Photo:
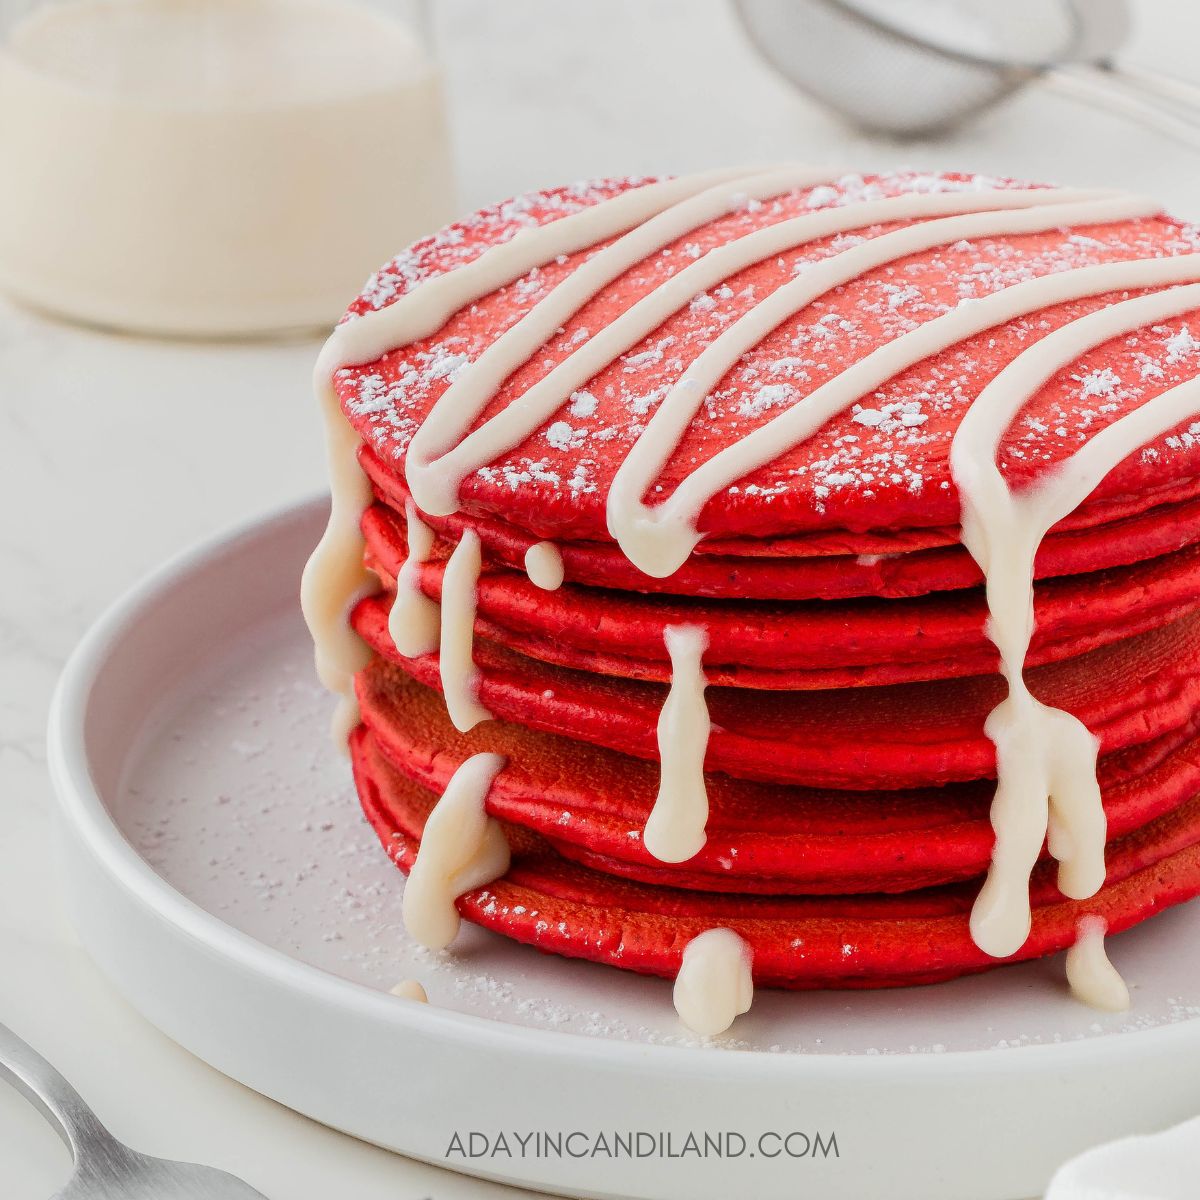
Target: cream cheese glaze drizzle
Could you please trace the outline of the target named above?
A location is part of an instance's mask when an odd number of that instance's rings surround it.
[[[1059,865],[1058,886],[1066,897],[1087,898],[1104,884],[1106,823],[1096,776],[1097,740],[1077,719],[1032,697],[1022,673],[1033,630],[1033,577],[1036,552],[1048,530],[1077,507],[1116,465],[1132,452],[1200,410],[1200,380],[1193,380],[1160,394],[1100,431],[1062,464],[1043,473],[1035,486],[1018,495],[1011,492],[995,461],[1001,437],[1022,406],[1056,372],[1092,348],[1121,335],[1200,307],[1200,285],[1192,284],[1118,303],[1076,320],[1040,340],[1017,357],[986,386],[964,416],[952,443],[950,463],[962,504],[962,540],[985,574],[989,616],[988,635],[998,648],[1009,695],[989,716],[985,730],[996,746],[998,784],[991,812],[996,841],[988,876],[972,911],[973,940],[988,953],[1001,958],[1017,951],[1030,931],[1029,877],[1045,839]],[[1122,277],[1117,287],[1147,287],[1173,278],[1200,278],[1200,258],[1194,257],[1093,268]]]
[[[664,639],[672,664],[671,688],[658,719],[657,736],[660,764],[660,782],[655,804],[644,828],[642,840],[646,850],[661,862],[679,863],[692,858],[705,844],[709,808],[704,773],[704,761],[711,725],[704,695],[706,683],[701,663],[709,639],[705,628],[691,625],[677,625],[664,628]]]
[[[414,498],[426,512],[444,517],[458,510],[460,485],[468,474],[519,443],[564,402],[568,395],[696,295],[705,285],[688,281],[688,268],[654,291],[644,316],[635,308],[588,340],[554,371],[474,432],[467,432],[505,380],[535,353],[563,324],[608,285],[645,258],[691,232],[732,211],[748,200],[759,201],[828,179],[828,171],[786,167],[761,174],[722,176],[715,184],[662,209],[587,260],[482,353],[440,398],[414,435],[405,457],[406,480]],[[582,223],[591,218],[591,245],[601,242],[621,231],[622,223],[608,201],[574,215]],[[557,222],[530,231],[527,271],[550,260],[533,244],[536,233],[553,228]]]
[[[358,599],[377,591],[378,581],[364,564],[364,545],[359,523],[372,498],[371,486],[356,460],[360,440],[344,417],[330,382],[317,386],[322,402],[331,493],[331,511],[324,535],[305,566],[301,582],[301,608],[314,642],[316,668],[321,684],[341,698],[333,718],[332,732],[335,743],[342,746],[358,720],[358,707],[354,692],[354,674],[368,663],[371,654],[349,625],[349,613]]]
[[[340,325],[321,355],[316,373],[329,433],[335,499],[328,529],[305,574],[305,603],[323,681],[346,696],[367,655],[343,620],[353,599],[371,586],[356,525],[371,492],[354,460],[357,439],[340,413],[333,382],[340,368],[369,362],[439,330],[453,313],[558,257],[615,240],[598,250],[459,373],[419,426],[407,449],[406,478],[415,503],[409,519],[457,512],[463,479],[523,442],[590,380],[700,294],[752,265],[815,240],[893,222],[908,222],[813,263],[725,328],[682,373],[618,469],[607,499],[607,528],[630,561],[651,577],[668,577],[686,561],[701,538],[699,516],[712,497],[809,438],[832,419],[909,367],[987,330],[1059,304],[1132,289],[1170,288],[1086,315],[1032,345],[996,377],[969,409],[953,442],[950,464],[963,504],[963,541],[986,575],[990,634],[999,649],[1009,695],[988,720],[987,731],[997,747],[998,786],[992,815],[997,837],[992,869],[972,915],[972,933],[983,950],[1000,957],[1018,950],[1029,929],[1028,877],[1047,834],[1065,895],[1086,898],[1103,883],[1105,826],[1095,779],[1096,740],[1072,715],[1041,705],[1026,688],[1022,670],[1032,630],[1032,564],[1042,537],[1132,451],[1200,410],[1200,380],[1171,389],[1107,427],[1025,494],[1011,494],[995,462],[1000,439],[1018,411],[1056,370],[1105,340],[1200,306],[1200,281],[1200,255],[1125,261],[1067,270],[1014,284],[965,303],[880,347],[696,467],[658,504],[645,501],[708,394],[739,359],[790,317],[839,286],[914,254],[968,239],[1026,234],[1151,216],[1160,208],[1144,198],[1110,192],[1057,189],[980,189],[908,194],[822,208],[766,226],[706,252],[586,338],[534,385],[475,427],[505,381],[609,283],[658,250],[743,204],[832,179],[838,173],[789,167],[776,170],[714,172],[638,188],[523,232],[466,265],[423,283],[390,305]],[[678,627],[667,631],[673,681],[659,725],[663,784],[643,840],[662,861],[684,861],[704,843],[703,743],[707,740],[701,629]],[[447,567],[443,588],[440,655],[443,686],[454,723],[463,730],[488,716],[478,701],[470,643],[480,554],[478,536],[467,530]],[[533,582],[561,580],[561,561],[550,563],[532,546],[526,567]],[[410,532],[410,562],[422,551]]]
[[[569,396],[706,289],[759,262],[817,239],[891,221],[960,214],[957,220],[923,222],[850,249],[805,270],[803,277],[771,294],[702,353],[663,404],[627,458],[623,470],[649,485],[709,390],[739,357],[805,304],[869,269],[925,249],[970,237],[1045,230],[1074,221],[1118,220],[1157,211],[1148,200],[1096,191],[1017,189],[895,196],[818,211],[761,229],[714,249],[664,282],[580,345],[542,379],[473,431],[467,432],[506,379],[603,287],[638,261],[738,204],[740,197],[763,198],[815,181],[813,172],[775,172],[724,184],[676,206],[685,216],[670,210],[593,256],[483,352],[438,399],[410,443],[405,460],[406,482],[422,510],[441,517],[457,511],[459,488],[467,475],[520,444],[566,402]],[[627,535],[621,549],[648,574],[669,575],[684,562],[694,543],[667,569],[647,569],[636,553],[636,542]],[[610,235],[607,225],[597,220],[596,242]],[[623,496],[620,475],[610,496]],[[642,498],[638,491],[624,500],[627,505]],[[662,416],[671,403],[671,420]],[[601,216],[602,204],[589,211]]]
[[[510,862],[509,848],[500,824],[486,813],[485,804],[492,782],[504,765],[503,757],[482,752],[467,759],[459,766],[428,817],[421,837],[420,850],[405,885],[402,910],[406,931],[423,946],[440,951],[452,942],[461,924],[454,901],[465,892],[492,883],[507,872]]]
[[[702,537],[696,525],[704,505],[722,490],[812,436],[831,419],[911,365],[990,327],[1057,302],[1048,277],[1014,285],[984,298],[964,304],[883,346],[709,459],[685,477],[667,500],[650,507],[642,501],[707,395],[729,369],[782,322],[835,287],[850,282],[863,273],[923,250],[975,237],[1041,232],[1078,222],[1118,221],[1155,211],[1145,199],[1103,196],[1097,199],[1045,201],[1047,192],[977,193],[992,210],[919,223],[875,238],[809,268],[798,278],[776,290],[705,348],[667,395],[616,473],[608,498],[608,528],[628,558],[646,574],[663,579],[680,569]],[[1030,207],[994,210],[1003,199]]]
[[[331,513],[325,532],[305,568],[301,586],[301,606],[313,640],[318,675],[325,686],[344,700],[335,719],[335,739],[344,741],[358,714],[353,691],[353,677],[371,656],[346,619],[356,600],[377,590],[376,582],[363,563],[364,541],[358,524],[372,497],[371,485],[356,460],[361,441],[346,421],[336,392],[336,378],[342,369],[367,363],[439,330],[457,310],[520,278],[535,266],[588,248],[600,239],[636,227],[664,209],[723,180],[745,176],[744,170],[728,169],[669,180],[626,191],[609,200],[545,225],[522,230],[508,241],[489,248],[474,261],[428,281],[385,308],[346,319],[330,334],[314,366],[314,387],[324,418],[331,491]]]

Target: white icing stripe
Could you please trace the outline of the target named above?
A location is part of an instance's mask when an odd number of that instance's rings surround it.
[[[500,824],[486,813],[485,803],[494,778],[504,766],[504,758],[494,754],[477,754],[461,763],[427,819],[422,835],[419,850],[406,884],[403,897],[403,918],[406,930],[418,942],[430,949],[440,950],[451,944],[461,924],[454,900],[465,893],[493,882],[507,872],[510,862],[510,851]]]
[[[1022,352],[987,385],[965,415],[953,440],[949,464],[962,501],[962,540],[987,577],[988,635],[998,648],[1009,694],[987,719],[986,732],[996,745],[998,784],[991,812],[996,839],[990,871],[972,912],[972,934],[979,947],[1000,958],[1015,952],[1027,938],[1031,920],[1027,883],[1047,835],[1050,852],[1060,863],[1058,886],[1067,897],[1087,898],[1104,883],[1106,824],[1096,773],[1097,740],[1075,717],[1039,703],[1029,692],[1022,673],[1033,630],[1033,562],[1046,531],[1079,506],[1119,461],[1200,410],[1200,378],[1164,392],[1100,431],[1063,463],[1045,472],[1033,487],[1014,495],[995,461],[1003,434],[1024,404],[1057,372],[1091,349],[1121,335],[1200,308],[1200,284],[1190,284],[1121,302],[1073,321]],[[1148,286],[1163,279],[1156,263],[1129,264],[1127,287]],[[1200,278],[1200,256],[1167,260],[1194,278]]]
[[[672,664],[671,686],[658,720],[657,735],[660,764],[660,782],[655,804],[643,830],[643,845],[658,861],[674,863],[688,861],[704,846],[709,807],[704,776],[704,761],[711,725],[704,695],[706,685],[701,658],[709,640],[705,628],[680,624],[664,628],[664,639]]]
[[[460,485],[467,474],[520,443],[558,407],[572,391],[695,295],[702,285],[674,285],[670,290],[672,308],[647,322],[618,349],[614,330],[629,328],[631,321],[617,321],[571,356],[572,366],[559,369],[555,380],[527,390],[481,428],[464,437],[503,383],[601,290],[642,261],[687,234],[729,213],[748,199],[762,200],[829,179],[829,170],[790,168],[729,179],[664,209],[585,261],[485,350],[440,397],[412,439],[405,456],[406,478],[411,492],[426,513],[445,516],[458,510]],[[613,232],[602,205],[586,211],[594,217],[593,244],[602,241]],[[662,300],[650,307],[662,310]]]
[[[808,268],[801,276],[772,293],[707,346],[668,393],[617,472],[608,497],[608,529],[629,559],[649,576],[664,578],[678,571],[702,536],[695,527],[705,503],[722,490],[804,441],[839,413],[914,363],[1014,317],[1055,304],[1059,290],[1056,280],[1106,268],[1089,268],[1033,280],[961,305],[873,352],[784,411],[711,457],[683,479],[667,501],[651,506],[642,502],[709,392],[738,360],[785,320],[833,288],[850,282],[862,274],[918,252],[964,239],[1040,232],[1073,224],[1113,222],[1156,212],[1158,207],[1140,198],[1108,197],[978,213],[923,222],[874,238]]]
[[[561,587],[564,579],[564,567],[562,557],[558,548],[553,542],[543,541],[530,546],[523,558],[527,575],[531,582],[543,590],[554,591]]]
[[[438,604],[423,592],[420,585],[420,570],[431,554],[435,539],[434,533],[422,520],[411,498],[406,503],[407,556],[396,577],[396,593],[388,619],[389,634],[400,655],[411,658],[430,653],[438,648],[440,637],[440,610]]]
[[[1068,949],[1066,959],[1066,975],[1072,994],[1083,1003],[1098,1010],[1108,1012],[1123,1012],[1130,1008],[1130,994],[1126,984],[1107,956],[1105,947],[1106,921],[1101,917],[1093,915],[1081,918],[1077,925],[1075,943]]]
[[[437,332],[457,311],[522,277],[532,269],[559,257],[588,249],[597,242],[636,227],[675,203],[727,180],[747,176],[746,168],[735,168],[695,174],[635,188],[556,220],[521,230],[507,241],[490,247],[475,260],[427,280],[385,307],[347,320],[335,329],[318,357],[316,376],[318,388],[324,392],[339,368],[371,362],[390,351]]]
[[[409,484],[425,511],[447,516],[458,508],[458,492],[466,476],[522,443],[577,390],[697,296],[748,267],[819,238],[901,220],[1055,205],[1112,197],[1112,193],[1047,189],[972,191],[896,196],[821,210],[767,226],[712,250],[662,283],[569,354],[545,376],[474,431],[466,433],[507,378],[606,285],[641,260],[730,208],[738,196],[767,197],[829,177],[829,172],[786,171],[728,183],[675,206],[591,258],[470,365],[438,401],[407,450],[406,469]]]
[[[748,944],[731,929],[715,927],[695,937],[685,947],[673,992],[674,1005],[683,1023],[694,1032],[706,1036],[715,1036],[726,1031],[737,1016],[749,1010],[753,1000],[752,953]]]
[[[445,569],[442,586],[441,623],[439,654],[439,670],[446,708],[452,722],[459,731],[466,732],[482,721],[491,720],[491,715],[478,699],[480,677],[473,660],[474,626],[477,603],[477,586],[482,560],[480,540],[475,530],[464,531]]]

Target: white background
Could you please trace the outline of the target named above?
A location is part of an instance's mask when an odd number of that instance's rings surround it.
[[[74,329],[0,303],[0,1018],[36,1043],[72,1078],[118,1135],[147,1151],[217,1163],[243,1175],[275,1200],[339,1197],[360,1200],[517,1195],[407,1163],[315,1126],[217,1076],[149,1028],[104,984],[76,946],[56,909],[43,731],[47,703],[60,664],[90,620],[129,583],[176,549],[246,515],[317,489],[324,476],[308,381],[315,344],[221,347],[146,342]],[[894,146],[856,138],[797,96],[756,60],[723,4],[712,0],[437,0],[437,26],[448,74],[463,206],[469,208],[532,186],[607,173],[635,173],[787,158],[872,167],[898,164],[984,170],[1069,183],[1117,185],[1161,194],[1183,215],[1200,217],[1200,156],[1035,89],[955,137],[933,144]],[[65,1175],[66,1159],[46,1126],[0,1087],[0,1193],[6,1200],[49,1195]],[[1191,0],[1142,0],[1130,59],[1199,78],[1200,8]]]

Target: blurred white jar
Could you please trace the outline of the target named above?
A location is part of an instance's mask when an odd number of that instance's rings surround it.
[[[0,50],[0,286],[33,305],[85,322],[165,335],[244,337],[331,325],[374,268],[399,249],[452,217],[454,199],[440,74],[416,24],[418,5],[372,8],[341,0],[43,0],[9,21]]]

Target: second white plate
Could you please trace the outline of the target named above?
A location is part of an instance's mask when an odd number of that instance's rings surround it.
[[[298,572],[323,523],[324,503],[313,503],[251,525],[182,557],[131,592],[91,632],[65,672],[51,723],[52,761],[63,809],[68,887],[83,941],[131,1002],[166,1033],[225,1073],[327,1124],[409,1155],[525,1186],[592,1196],[717,1198],[819,1196],[826,1200],[1009,1200],[1038,1193],[1057,1164],[1092,1143],[1177,1121],[1200,1109],[1200,1083],[1177,1062],[1200,1051],[1200,907],[1186,906],[1112,941],[1111,953],[1133,987],[1133,1013],[1100,1017],[1068,998],[1057,960],[931,987],[870,993],[761,994],[730,1036],[705,1046],[677,1025],[668,983],[550,957],[469,927],[451,954],[431,954],[408,940],[400,924],[401,879],[359,814],[347,767],[325,736],[331,704],[317,684],[296,603]],[[433,1003],[425,1008],[386,993],[404,977],[422,980]]]

